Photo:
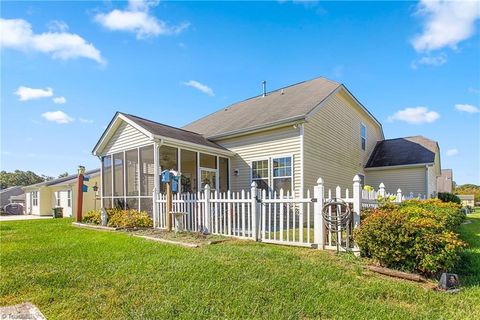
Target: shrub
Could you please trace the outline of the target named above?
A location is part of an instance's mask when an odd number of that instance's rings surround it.
[[[444,202],[452,202],[457,204],[461,204],[461,199],[457,196],[454,194],[446,192],[439,192],[437,196],[438,198],[439,199]]]
[[[112,209],[107,211],[109,215],[108,223],[107,225],[111,227],[129,228],[140,227],[153,227],[153,221],[147,213],[142,211],[134,210],[126,210]]]
[[[82,222],[85,223],[97,224],[100,225],[101,223],[101,214],[100,210],[90,210],[92,211],[88,211],[83,217]]]
[[[424,201],[412,200],[406,201],[399,205],[383,207],[379,209],[371,209],[362,213],[363,220],[360,227],[354,232],[355,240],[361,250],[362,255],[372,258],[383,266],[408,271],[419,272],[430,276],[442,271],[450,270],[459,259],[460,252],[465,245],[453,231],[463,219],[458,205],[442,202],[438,200],[428,200]]]

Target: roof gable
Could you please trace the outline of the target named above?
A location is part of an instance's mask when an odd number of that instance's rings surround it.
[[[366,168],[380,167],[397,166],[434,163],[438,150],[438,146],[437,142],[421,136],[415,136],[413,137],[408,137],[379,141],[375,147],[366,165]]]

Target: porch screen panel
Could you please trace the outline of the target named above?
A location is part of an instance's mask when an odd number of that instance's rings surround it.
[[[219,160],[219,191],[222,192],[226,192],[228,189],[229,180],[229,176],[228,159],[226,158],[220,157]]]
[[[159,149],[160,167],[160,173],[164,170],[178,170],[178,153],[177,148],[162,145]],[[164,184],[160,182],[160,191],[161,193],[165,192],[164,188],[165,188]]]
[[[112,165],[111,160],[111,156],[106,156],[102,158],[102,182],[103,180],[102,192],[104,196],[112,196],[112,171],[111,167]]]
[[[181,149],[181,178],[182,192],[197,192],[197,153],[193,151]]]
[[[201,153],[200,156],[200,166],[206,168],[217,169],[216,156]]]
[[[116,197],[120,196],[124,196],[124,168],[123,151],[122,153],[118,153],[113,155],[114,173],[114,196]]]
[[[153,192],[154,184],[154,151],[153,146],[148,146],[140,148],[140,170],[141,192],[141,196],[152,196]]]
[[[125,152],[126,157],[125,161],[126,169],[126,187],[127,197],[134,196],[138,197],[139,193],[138,169],[139,165],[138,156],[138,149],[136,149]]]

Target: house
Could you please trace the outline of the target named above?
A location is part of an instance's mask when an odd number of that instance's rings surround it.
[[[452,169],[443,169],[442,168],[440,177],[437,178],[437,191],[439,192],[443,192],[452,193],[454,189],[454,186],[453,173]]]
[[[231,105],[180,128],[170,126],[129,114],[117,112],[95,146],[92,153],[101,158],[103,207],[119,206],[137,208],[151,212],[154,192],[162,192],[163,187],[158,178],[161,171],[173,169],[181,172],[181,192],[200,192],[206,184],[218,191],[237,191],[249,189],[253,181],[259,188],[279,193],[282,188],[285,194],[300,196],[312,189],[319,177],[323,178],[327,189],[337,187],[347,188],[352,186],[352,177],[358,174],[366,182],[370,171],[366,168],[372,154],[384,137],[382,125],[350,92],[344,85],[324,78],[317,78],[259,95]],[[407,190],[421,191],[423,195],[428,191],[423,184]],[[440,159],[436,158],[438,169]]]
[[[11,197],[14,196],[20,196],[24,194],[24,192],[21,186],[14,186],[0,190],[0,208],[2,208],[10,203],[11,203]]]
[[[396,193],[397,188],[401,189],[404,195],[435,197],[437,192],[437,178],[441,175],[440,156],[440,150],[437,142],[421,136],[408,137],[378,141],[366,165],[365,170],[367,173],[366,183],[375,187],[383,182],[386,186],[386,191],[390,193]]]
[[[462,206],[465,207],[470,207],[474,208],[475,206],[474,195],[456,195],[460,198]]]
[[[44,216],[52,215],[53,208],[63,207],[63,217],[69,217],[74,216],[75,212],[77,195],[77,174],[47,181],[24,187],[26,197],[25,206],[25,213],[28,214]],[[100,169],[86,171],[85,176],[89,177],[89,181],[83,184],[88,186],[88,191],[83,193],[84,200],[83,205],[83,212],[87,212],[99,207],[100,201],[96,198],[100,191],[94,191],[94,186],[100,187]]]

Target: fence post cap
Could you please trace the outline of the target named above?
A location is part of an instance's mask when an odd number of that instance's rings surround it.
[[[401,193],[403,191],[400,189],[401,188],[397,189],[397,193]]]
[[[359,176],[360,175],[355,175],[353,179],[353,182],[361,182],[361,180]]]
[[[381,184],[380,182],[379,188],[385,188],[385,186],[383,182]]]
[[[205,184],[204,190],[205,189],[206,190],[210,189],[210,188],[209,184]]]
[[[257,185],[255,181],[252,181],[251,186],[253,189],[255,187],[256,189]]]
[[[317,180],[317,184],[324,184],[324,181],[322,177],[319,177]]]

